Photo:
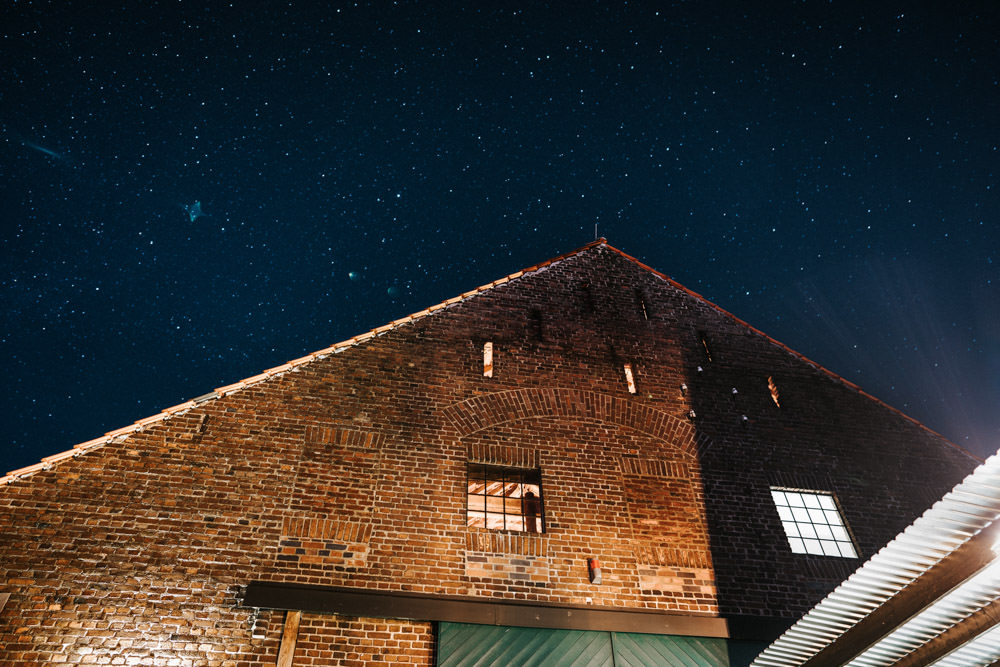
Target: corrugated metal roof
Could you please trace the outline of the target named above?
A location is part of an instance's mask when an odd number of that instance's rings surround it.
[[[752,665],[756,667],[792,667],[801,665],[831,646],[847,632],[996,521],[1000,514],[1000,455],[994,455],[873,557],[756,658]],[[870,645],[853,647],[857,649],[848,666],[869,667],[893,664],[1000,598],[1000,561],[995,559],[980,569],[968,573],[961,583],[925,606]],[[935,664],[965,666],[991,663],[1000,656],[1000,635],[995,626],[969,641]]]

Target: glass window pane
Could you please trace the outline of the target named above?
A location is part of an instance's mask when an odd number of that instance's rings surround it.
[[[805,545],[807,553],[817,555],[823,555],[823,551],[821,546],[819,540],[813,539],[805,539],[803,541]]]
[[[826,516],[822,510],[816,509],[810,509],[808,510],[810,521],[817,524],[826,524],[827,520]]]
[[[511,530],[524,531],[524,519],[520,516],[516,516],[506,515],[506,529]]]
[[[839,526],[843,524],[838,511],[835,510],[831,511],[826,511],[825,513],[827,522],[831,525]]]
[[[789,537],[788,539],[791,549],[795,553],[807,553],[802,539]]]
[[[839,541],[850,542],[850,539],[846,531],[843,527],[839,526],[834,526],[830,528],[834,539]]]
[[[800,536],[800,534],[797,525],[793,522],[783,522],[783,526],[788,537],[796,537]]]
[[[793,492],[789,492],[785,491],[785,496],[789,505],[794,506],[800,507],[804,506],[802,499],[800,494]]]
[[[490,512],[503,513],[504,511],[504,497],[487,496],[486,499],[486,510]]]
[[[799,531],[801,536],[807,538],[817,538],[816,530],[812,524],[805,523],[798,524]]]
[[[792,511],[787,507],[783,506],[777,506],[777,511],[779,516],[782,521],[793,521]]]
[[[486,524],[485,513],[481,512],[471,512],[471,510],[468,514],[468,526],[472,527],[476,527],[485,528]]]
[[[852,558],[858,557],[852,544],[844,542],[838,542],[838,546],[840,550],[842,556]]]
[[[833,540],[834,538],[833,534],[829,526],[825,525],[816,525],[814,526],[817,536],[822,540]]]
[[[779,506],[788,504],[785,498],[785,494],[781,491],[775,490],[772,489],[771,493],[774,500],[775,504]]]
[[[486,528],[493,530],[502,530],[505,526],[503,514],[491,513],[487,513],[486,518]]]
[[[485,496],[475,495],[469,495],[467,498],[467,509],[475,511],[481,511],[485,510]]]
[[[821,507],[826,510],[832,510],[836,512],[837,508],[832,496],[826,495],[818,495],[818,501]]]
[[[840,552],[835,542],[823,540],[821,543],[824,555],[833,556],[840,556]]]
[[[810,519],[808,512],[809,511],[802,507],[792,507],[793,516],[795,520],[799,522],[808,523]]]
[[[806,507],[811,508],[819,509],[820,505],[817,496],[813,494],[801,494],[803,500]]]

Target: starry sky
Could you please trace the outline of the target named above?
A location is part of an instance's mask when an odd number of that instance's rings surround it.
[[[7,1],[0,10],[0,243],[1,474],[177,404],[592,241],[596,229],[613,244],[981,456],[1000,448],[1000,205],[997,180],[1000,139],[1000,5],[994,2],[665,2],[481,3],[157,2]]]

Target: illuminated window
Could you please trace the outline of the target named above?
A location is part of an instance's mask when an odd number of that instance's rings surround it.
[[[484,377],[493,377],[493,343],[491,341],[484,343],[483,354],[483,373]]]
[[[629,393],[634,394],[636,393],[636,387],[633,372],[632,365],[627,362],[624,366],[624,371],[627,385]]]
[[[468,526],[498,530],[509,530],[536,533],[544,532],[543,508],[541,491],[540,471],[536,469],[511,468],[476,464],[470,464],[468,468],[467,520]]]
[[[772,488],[771,493],[791,549],[795,553],[855,558],[857,553],[835,500],[832,494],[816,491],[808,491],[777,488]]]

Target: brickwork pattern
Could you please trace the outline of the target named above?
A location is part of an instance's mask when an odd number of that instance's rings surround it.
[[[364,618],[347,618],[330,615],[302,614],[293,661],[295,666],[358,665],[412,665],[429,666],[434,664],[434,637],[431,623]]]
[[[770,484],[826,490],[836,494],[863,558],[871,554],[975,466],[973,458],[607,246],[597,246],[398,326],[383,328],[353,345],[202,403],[0,489],[0,591],[12,594],[0,617],[0,665],[41,663],[254,665],[275,663],[283,614],[241,607],[240,588],[256,580],[674,612],[791,618],[820,599],[859,562],[791,554],[768,491]],[[431,625],[305,614],[296,658],[319,664],[429,663],[433,653]],[[541,469],[547,533],[535,536],[468,528],[465,514],[467,465],[471,460]],[[483,377],[483,343],[493,342],[494,377]],[[603,584],[589,584],[587,558],[601,559]],[[627,392],[623,364],[632,366],[637,393]],[[781,408],[771,400],[768,376],[781,388]],[[713,359],[707,360],[700,335],[709,333]]]

